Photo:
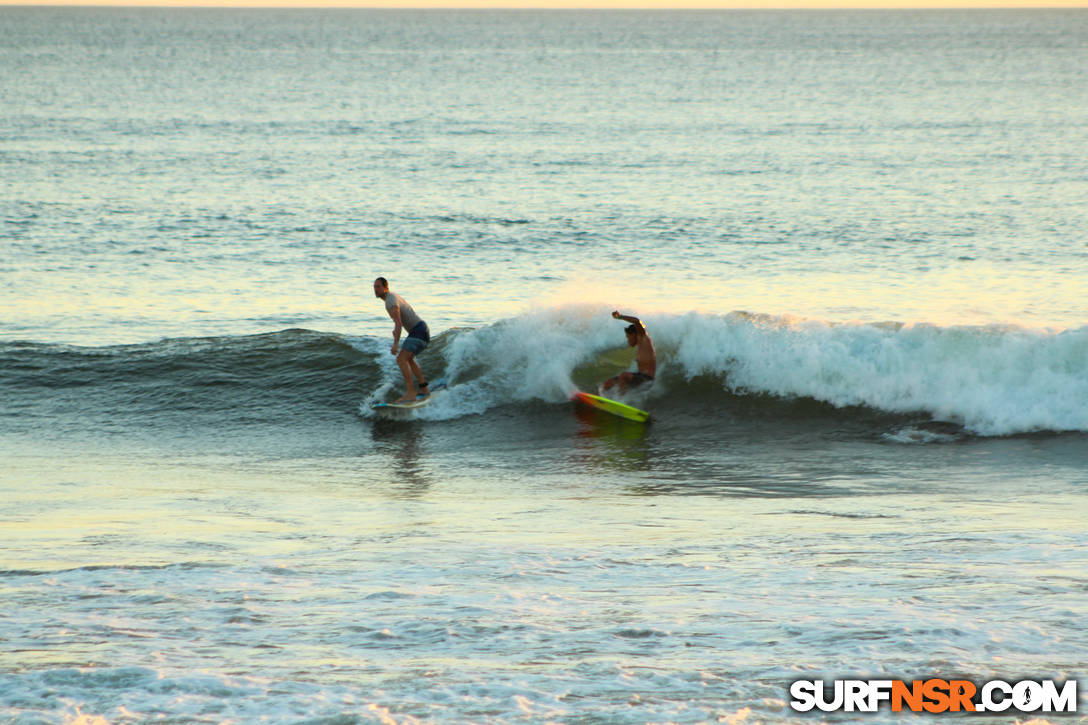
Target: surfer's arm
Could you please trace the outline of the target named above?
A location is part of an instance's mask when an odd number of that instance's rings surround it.
[[[403,327],[400,308],[398,304],[390,309],[388,311],[390,318],[394,321],[395,325],[393,332],[393,352],[395,353],[399,343]]]
[[[620,314],[618,311],[613,311],[612,316],[615,319],[619,319],[637,325],[645,332],[645,326],[638,317]]]

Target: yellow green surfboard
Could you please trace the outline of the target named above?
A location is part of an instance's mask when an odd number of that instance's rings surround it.
[[[600,396],[582,392],[577,392],[572,396],[572,400],[626,419],[638,422],[647,422],[651,415],[647,412],[611,399]]]

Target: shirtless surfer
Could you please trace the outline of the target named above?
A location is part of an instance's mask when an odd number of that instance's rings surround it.
[[[430,393],[428,383],[424,378],[420,367],[414,357],[426,348],[430,340],[429,329],[427,325],[401,296],[389,290],[388,281],[383,277],[378,277],[373,284],[375,297],[384,300],[387,313],[395,323],[391,353],[397,356],[397,362],[405,381],[406,394],[394,402],[399,403],[414,402],[417,398],[417,392],[413,378],[419,381],[419,397],[426,398]],[[404,329],[408,330],[408,335],[398,353],[401,334]]]
[[[628,345],[637,348],[636,359],[638,368],[637,372],[624,372],[605,381],[603,385],[603,391],[607,391],[618,385],[618,393],[624,393],[628,387],[633,387],[653,380],[656,373],[656,355],[654,346],[644,324],[636,317],[621,314],[617,311],[613,311],[611,317],[631,323],[625,330]]]

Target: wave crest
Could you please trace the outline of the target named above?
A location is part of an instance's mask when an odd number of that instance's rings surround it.
[[[659,374],[648,404],[671,397],[686,398],[696,384],[705,396],[704,376],[719,382],[718,394],[808,398],[837,407],[863,406],[891,414],[926,414],[934,419],[958,423],[974,434],[991,436],[1043,431],[1088,431],[1088,326],[1059,332],[1010,326],[939,326],[930,324],[870,323],[842,324],[740,313],[720,315],[693,312],[681,315],[646,315],[645,319],[658,350]],[[455,384],[440,407],[437,400],[420,417],[445,418],[482,411],[495,406],[532,400],[560,403],[576,388],[588,388],[630,364],[633,354],[624,359],[622,327],[600,308],[566,307],[526,314],[481,329],[459,331],[445,348],[446,373]]]

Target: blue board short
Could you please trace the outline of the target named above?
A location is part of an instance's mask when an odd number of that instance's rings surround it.
[[[425,322],[421,321],[409,332],[409,336],[404,341],[402,345],[402,349],[415,355],[422,351],[428,346],[430,339],[429,328]]]

